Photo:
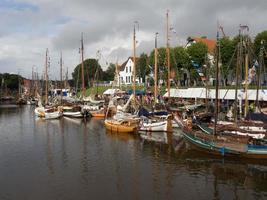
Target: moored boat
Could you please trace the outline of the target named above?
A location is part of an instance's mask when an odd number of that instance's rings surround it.
[[[125,119],[127,120],[121,119],[117,120],[111,119],[106,119],[105,121],[105,125],[106,129],[112,132],[130,133],[132,133],[136,132],[138,127],[139,121],[138,119]]]

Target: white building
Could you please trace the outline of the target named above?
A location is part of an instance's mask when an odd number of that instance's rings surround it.
[[[119,67],[117,75],[119,77],[115,78],[117,79],[117,83],[116,84],[117,86],[122,85],[131,85],[133,82],[133,70],[134,66],[133,59],[134,58],[130,57],[120,66]],[[138,77],[136,72],[136,83],[139,84],[143,83],[142,78]]]

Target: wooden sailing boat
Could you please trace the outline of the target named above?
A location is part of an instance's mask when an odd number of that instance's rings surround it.
[[[39,106],[35,108],[35,115],[38,117],[46,119],[57,119],[61,117],[62,115],[62,110],[60,107],[52,106],[48,106],[48,68],[48,48],[46,51],[45,68],[45,80],[46,84],[45,89],[45,101],[46,107],[44,107],[41,103],[41,101],[39,101]]]
[[[267,158],[267,142],[263,140],[255,139],[249,136],[231,135],[225,134],[223,130],[219,131],[218,128],[218,62],[219,58],[217,52],[216,63],[216,89],[215,112],[215,120],[214,125],[213,134],[207,134],[201,130],[193,130],[192,119],[189,118],[186,122],[183,127],[183,131],[185,139],[192,145],[198,149],[202,151],[206,151],[210,154],[215,154],[225,156],[235,156],[247,158]],[[218,38],[217,40],[217,50],[218,48]]]
[[[165,116],[158,117],[152,116],[144,117],[142,118],[139,126],[139,130],[140,136],[144,139],[153,141],[166,143],[170,142],[170,137],[172,133],[172,126],[171,115],[163,115]],[[155,47],[154,51],[155,61],[154,66],[155,64],[154,73],[154,83],[155,81],[154,88],[154,96],[155,100],[154,107],[156,104],[158,87],[157,86],[157,70],[158,72],[157,65],[158,60],[157,57],[157,52],[158,54],[157,45],[157,37],[158,33],[156,33],[155,36]],[[167,13],[167,25],[168,23],[168,11]],[[168,88],[169,86],[169,76],[168,78]],[[169,68],[168,66],[168,77],[169,75]],[[167,57],[170,55],[167,52]],[[167,33],[168,31],[168,24],[167,26]],[[168,96],[169,94],[169,87],[168,89]],[[168,63],[169,59],[170,58],[167,58]],[[167,36],[168,38],[168,33]],[[168,44],[167,47],[168,49]]]
[[[133,115],[128,113],[124,113],[124,112],[131,102],[136,103],[136,54],[136,26],[137,22],[134,22],[133,39],[133,64],[134,62],[133,71],[133,93],[125,105],[122,109],[122,112],[117,112],[115,116],[114,115],[112,119],[105,119],[105,125],[106,129],[110,131],[121,132],[133,133],[137,131],[140,119],[135,116],[137,115]],[[109,110],[110,106],[109,105],[107,112],[108,114]],[[112,104],[112,100],[110,103]]]

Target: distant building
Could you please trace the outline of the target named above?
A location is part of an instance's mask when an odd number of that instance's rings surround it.
[[[133,70],[134,66],[133,59],[134,58],[130,57],[120,66],[118,66],[117,73],[117,74],[114,81],[117,86],[122,85],[131,85],[133,82]],[[136,74],[136,83],[139,84],[143,83],[143,82],[142,78],[137,76],[137,72]]]

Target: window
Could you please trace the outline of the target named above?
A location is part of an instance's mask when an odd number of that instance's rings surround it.
[[[131,65],[129,68],[129,72],[131,72]]]
[[[131,82],[133,82],[133,76],[131,76]]]
[[[126,73],[128,73],[128,67],[126,67]]]

